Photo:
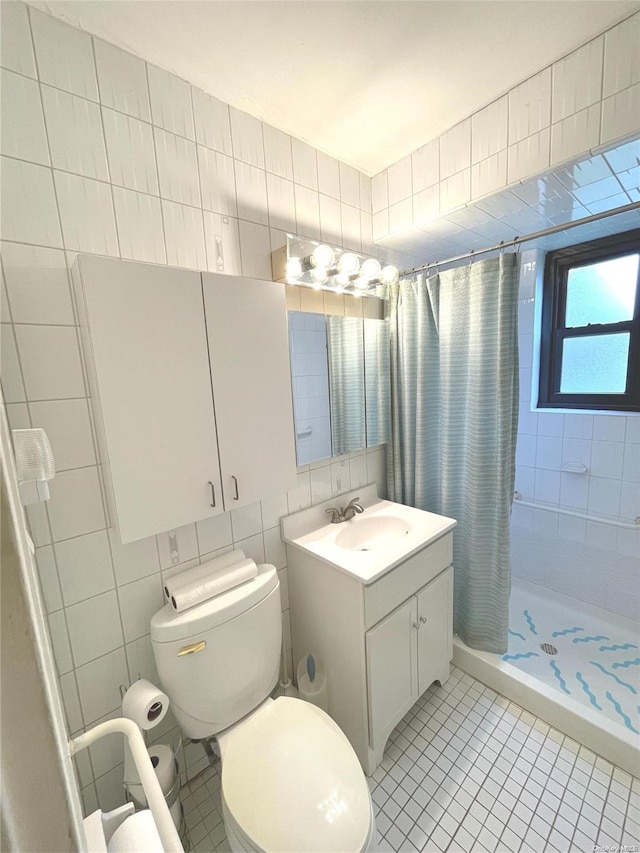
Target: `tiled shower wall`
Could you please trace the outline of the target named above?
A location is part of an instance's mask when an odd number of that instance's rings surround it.
[[[79,30],[15,1],[2,5],[2,385],[11,427],[45,427],[53,445],[58,473],[51,485],[51,500],[28,510],[70,734],[120,712],[120,688],[141,676],[157,681],[148,631],[151,615],[163,605],[161,578],[236,546],[258,561],[272,562],[279,568],[286,642],[290,648],[285,550],[280,540],[279,517],[373,480],[385,487],[384,447],[300,469],[296,490],[175,531],[179,563],[173,563],[168,532],[124,547],[108,527],[68,273],[78,251],[270,279],[270,251],[284,244],[285,230],[371,252],[370,180],[354,169],[221,102],[172,75]],[[79,757],[79,774],[85,808],[111,808],[122,801],[122,741],[112,736]],[[294,288],[289,292],[290,308],[337,313],[363,312],[364,299],[349,305],[337,294],[301,294]],[[206,763],[201,746],[189,746],[185,758],[192,774]],[[165,740],[176,723],[170,718],[151,734]]]
[[[640,43],[640,16],[638,12],[513,88],[505,94],[433,140],[374,176],[372,183],[373,239],[380,240],[405,232],[404,245],[408,243],[406,232],[412,228],[425,231],[433,238],[450,234],[435,220],[469,203],[479,201],[505,188],[637,132],[640,112],[640,67],[638,47]],[[612,193],[620,196],[606,205],[610,208],[630,203],[620,185],[613,181]],[[520,234],[537,228],[526,221],[515,226]]]
[[[531,375],[537,368],[534,351],[534,321],[537,277],[543,273],[544,257],[540,251],[531,250],[522,253],[519,312],[520,375],[520,406],[516,465],[516,488],[525,500],[542,503],[604,519],[631,522],[640,514],[640,415],[615,415],[580,413],[531,412]],[[513,573],[524,579],[636,621],[640,620],[640,601],[638,583],[640,575],[640,531],[521,506],[514,502],[512,518],[511,560]],[[588,474],[564,473],[561,468],[569,462],[580,462],[588,468]]]

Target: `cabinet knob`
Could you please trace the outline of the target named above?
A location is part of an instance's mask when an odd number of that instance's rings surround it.
[[[420,626],[418,623],[415,622],[411,625],[417,630],[419,630]]]
[[[427,620],[424,616],[420,616],[419,620],[420,622],[420,623],[424,624],[428,621]]]

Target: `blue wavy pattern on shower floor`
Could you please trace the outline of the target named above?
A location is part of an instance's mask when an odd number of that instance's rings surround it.
[[[537,635],[536,627],[531,616],[528,611],[524,609],[523,614],[525,617],[532,634]]]
[[[582,686],[589,699],[591,704],[598,710],[603,710],[601,706],[598,703],[596,697],[591,690],[588,683],[580,672],[576,672],[577,679]]]
[[[525,653],[520,653],[513,655],[504,655],[502,659],[505,661],[523,659],[528,658],[535,657],[539,656],[538,653],[529,651]]]
[[[526,642],[526,637],[522,634],[512,630],[513,629],[509,629],[508,633],[513,636],[517,637],[522,640]]]
[[[637,695],[637,690],[632,685],[625,682],[621,679],[615,674],[606,669],[603,665],[598,662],[594,661],[589,662],[605,674],[613,678],[617,683],[631,691],[635,695]]]
[[[599,636],[594,636],[574,638],[572,641],[574,644],[581,643],[586,643],[592,641],[597,641],[608,640],[611,638],[601,635],[597,635]]]
[[[634,733],[640,734],[640,731],[633,726],[629,717],[623,710],[619,702],[613,697],[609,691],[607,691],[606,696],[613,705],[617,712],[622,718],[626,727]]]
[[[555,661],[550,661],[550,666],[559,682],[561,688],[566,694],[571,695],[571,693],[567,686],[566,682],[563,677],[560,670]]]
[[[615,662],[611,665],[612,669],[627,668],[631,666],[636,666],[640,665],[640,657],[633,660],[629,660],[624,662]]]
[[[567,628],[563,630],[554,632],[552,633],[552,637],[554,638],[565,635],[585,630],[584,628],[580,627],[573,627],[571,628]]]
[[[614,651],[631,649],[632,648],[637,649],[638,647],[637,645],[630,643],[626,643],[621,645],[619,644],[615,644],[611,646],[601,646],[600,649],[601,652],[608,651]]]

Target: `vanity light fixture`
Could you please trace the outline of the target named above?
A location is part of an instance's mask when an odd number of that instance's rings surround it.
[[[390,264],[383,266],[378,259],[363,257],[357,254],[326,243],[322,243],[287,234],[286,245],[272,252],[272,268],[274,280],[292,284],[360,296],[371,296],[379,298],[386,298],[388,287],[399,279],[399,272],[396,266]]]

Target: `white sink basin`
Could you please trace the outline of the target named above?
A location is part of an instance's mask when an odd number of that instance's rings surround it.
[[[289,545],[306,552],[330,566],[346,573],[367,584],[372,582],[402,561],[451,530],[457,522],[453,519],[378,498],[375,485],[371,484],[340,497],[292,514],[281,520],[282,539]],[[326,511],[333,507],[342,508],[354,497],[364,508],[364,512],[345,522],[328,523]]]
[[[370,551],[381,548],[388,548],[393,541],[408,535],[410,528],[409,523],[401,518],[393,515],[379,515],[375,517],[368,517],[364,516],[356,516],[351,521],[346,522],[335,538],[335,544],[341,548],[354,551]]]

